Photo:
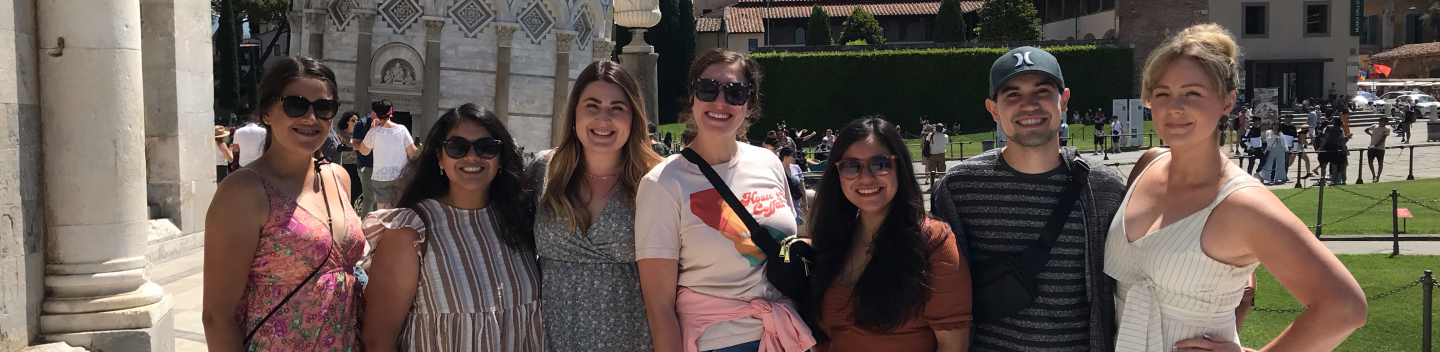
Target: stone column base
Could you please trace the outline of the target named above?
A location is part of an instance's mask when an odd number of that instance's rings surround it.
[[[92,313],[44,315],[40,316],[40,322],[43,340],[49,342],[65,342],[72,346],[101,351],[174,352],[174,319],[171,313],[173,305],[173,296],[165,295],[160,302],[142,307],[123,310]]]

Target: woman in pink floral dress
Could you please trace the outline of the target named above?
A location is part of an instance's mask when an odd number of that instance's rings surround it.
[[[259,87],[260,104],[252,118],[260,120],[267,131],[264,154],[254,162],[227,177],[220,185],[206,219],[203,319],[209,351],[359,351],[358,328],[361,289],[353,269],[365,250],[365,240],[359,228],[360,221],[349,202],[349,177],[340,165],[324,163],[317,154],[338,108],[333,71],[308,57],[293,57],[279,61],[268,70]]]

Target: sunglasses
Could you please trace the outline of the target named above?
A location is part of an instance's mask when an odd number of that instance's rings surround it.
[[[874,156],[869,158],[868,165],[871,172],[876,177],[888,175],[894,169],[896,156]],[[836,165],[840,175],[845,178],[852,179],[859,177],[866,163],[856,158],[848,158],[839,161]]]
[[[700,78],[693,85],[694,92],[696,99],[706,102],[713,102],[720,96],[722,91],[728,104],[736,106],[742,106],[746,104],[750,98],[754,88],[753,84],[747,83],[736,83],[721,84],[717,81],[706,78]]]
[[[480,158],[488,160],[497,157],[503,150],[503,142],[492,138],[482,138],[474,141],[470,141],[457,137],[453,137],[443,142],[443,148],[447,156],[453,159],[460,159],[466,157],[470,152],[473,149]]]
[[[314,114],[316,118],[327,121],[334,118],[340,105],[338,101],[330,99],[322,99],[311,101],[301,96],[287,96],[274,98],[281,101],[283,110],[286,115],[293,118],[298,118],[303,116],[313,108]]]

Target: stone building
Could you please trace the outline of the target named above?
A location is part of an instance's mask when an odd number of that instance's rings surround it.
[[[215,189],[210,22],[211,14],[208,0],[0,0],[0,52],[9,53],[0,57],[0,350],[11,351],[54,341],[101,351],[166,351],[174,349],[172,300],[148,275],[153,260],[198,247],[203,237],[204,217]]]
[[[830,17],[830,31],[833,41],[839,42],[844,22],[855,7],[862,7],[872,14],[880,25],[887,44],[912,44],[933,42],[935,18],[940,6],[939,0],[839,0],[835,1],[789,0],[726,0],[726,4],[713,9],[699,9],[703,2],[696,1],[697,11],[701,12],[696,19],[697,33],[696,53],[713,48],[723,48],[742,53],[748,53],[763,47],[783,48],[804,46],[813,4],[819,4]],[[984,1],[962,1],[960,5],[964,22],[970,24],[978,23],[978,12]],[[967,29],[967,36],[975,38],[973,29]],[[713,1],[706,4],[720,4]]]
[[[316,57],[336,72],[343,106],[367,114],[371,102],[386,99],[394,103],[397,116],[413,116],[412,133],[421,137],[444,111],[471,101],[493,109],[507,124],[518,143],[531,152],[551,147],[552,125],[564,121],[557,106],[564,106],[571,84],[585,66],[598,59],[608,58],[614,47],[612,2],[605,0],[298,0],[292,2],[291,52]]]

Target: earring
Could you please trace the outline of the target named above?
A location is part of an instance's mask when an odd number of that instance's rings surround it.
[[[445,175],[445,172],[443,168],[444,167],[440,168],[440,175]]]

